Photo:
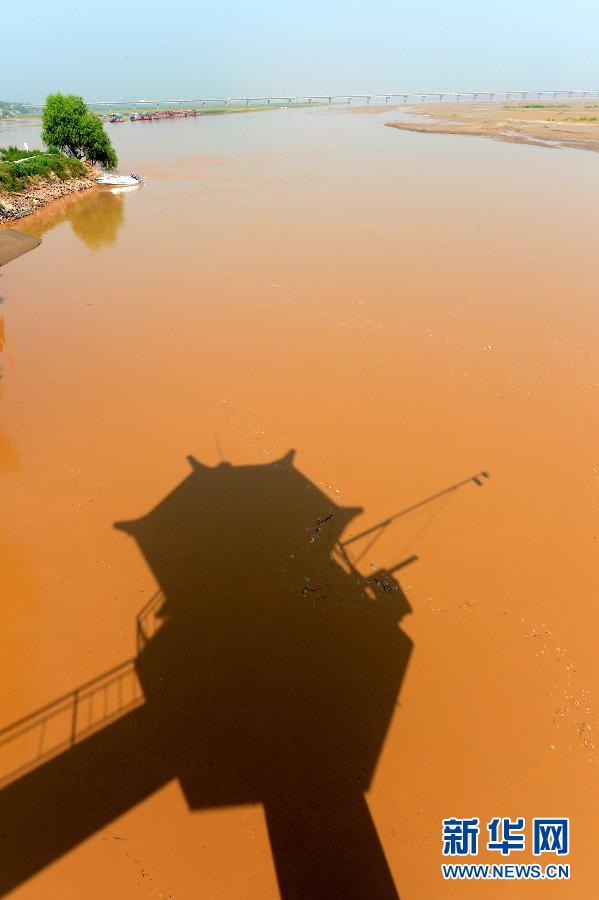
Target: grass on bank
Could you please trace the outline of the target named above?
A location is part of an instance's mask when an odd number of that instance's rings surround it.
[[[65,156],[59,153],[51,153],[39,150],[24,151],[11,146],[7,148],[0,148],[0,190],[8,192],[17,193],[23,190],[36,178],[48,178],[54,175],[61,180],[88,175],[85,166],[80,160]]]
[[[518,108],[527,109],[560,109],[567,108],[571,105],[567,103],[530,103],[526,104],[518,104]]]
[[[196,108],[197,112],[199,116],[214,114],[225,114],[243,112],[256,112],[280,109],[291,109],[315,107],[325,105],[319,101],[310,103],[306,102],[282,103],[277,103],[253,105],[246,106],[242,104],[216,107],[208,107]]]

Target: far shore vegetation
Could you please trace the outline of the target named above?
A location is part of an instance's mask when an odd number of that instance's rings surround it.
[[[293,102],[277,101],[270,104],[264,103],[249,104],[241,103],[232,103],[216,105],[193,106],[189,108],[194,110],[197,116],[223,115],[250,112],[257,112],[290,108],[296,109],[323,106],[323,101],[299,101]],[[136,105],[115,107],[108,110],[92,104],[87,108],[102,121],[109,121],[112,115],[127,117],[134,113],[157,113],[173,106],[166,103],[151,107],[144,105]],[[16,111],[23,105],[6,103],[6,107],[14,107],[10,114],[6,113],[4,121],[11,119],[34,118],[39,120],[41,113],[40,108],[34,109],[22,107],[22,111]],[[2,122],[2,109],[3,101],[0,101],[0,125]],[[175,105],[175,109],[179,108]]]
[[[269,104],[232,104],[222,105],[182,107],[164,104],[150,108],[137,106],[112,108],[109,112],[97,113],[104,120],[109,120],[111,116],[120,116],[127,119],[131,114],[144,114],[149,115],[161,113],[167,110],[179,110],[195,112],[196,116],[222,115],[268,111],[290,108],[294,109],[308,107],[315,107],[323,104],[319,102],[298,102],[291,104],[280,102]]]
[[[27,115],[31,115],[31,108],[27,105],[21,103],[2,100],[0,100],[0,118],[5,117],[8,119],[22,117]]]

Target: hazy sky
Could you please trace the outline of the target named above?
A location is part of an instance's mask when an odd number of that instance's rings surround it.
[[[503,0],[441,0],[316,2],[312,0],[290,3],[280,0],[192,2],[188,0],[124,0],[120,3],[96,4],[63,0],[58,4],[40,0],[10,3],[4,0],[0,62],[0,99],[40,101],[50,91],[78,92],[87,99],[178,98],[220,96],[416,90],[599,88],[599,3],[595,0]]]

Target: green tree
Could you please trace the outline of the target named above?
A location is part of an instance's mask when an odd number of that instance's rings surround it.
[[[57,93],[48,95],[43,113],[43,125],[42,138],[50,150],[55,150],[80,159],[84,157],[91,162],[98,162],[110,168],[117,167],[117,156],[98,116],[89,111],[83,99],[75,95],[65,95]]]
[[[84,118],[81,127],[83,138],[83,146],[85,155],[88,160],[92,162],[98,162],[104,165],[108,168],[115,168],[118,162],[116,153],[104,128],[102,121],[98,116],[88,112]]]

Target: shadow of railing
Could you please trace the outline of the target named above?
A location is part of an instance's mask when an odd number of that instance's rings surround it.
[[[0,730],[0,788],[82,740],[143,703],[145,698],[135,668],[135,657],[122,663]],[[148,601],[136,616],[136,645],[138,654],[164,623],[160,613],[165,599],[163,592],[158,590]]]
[[[137,652],[140,653],[148,642],[153,638],[164,622],[161,611],[166,598],[163,591],[159,590],[151,597],[137,615],[136,620],[136,644]]]
[[[135,668],[135,657],[122,663],[0,730],[0,788],[77,743],[143,703],[145,698]],[[162,591],[157,591],[136,616],[136,643],[138,654],[164,623],[159,613],[165,599]]]
[[[0,788],[72,746],[144,702],[144,696],[134,666],[134,659],[129,659],[103,674],[83,684],[23,718],[0,730]]]

